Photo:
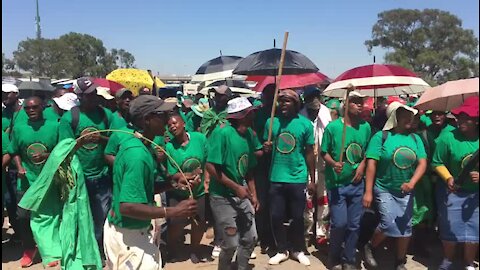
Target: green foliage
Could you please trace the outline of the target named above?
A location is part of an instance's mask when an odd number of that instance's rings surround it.
[[[30,71],[34,76],[43,76],[60,78],[67,77],[75,78],[85,76],[105,77],[111,71],[119,67],[134,67],[135,58],[130,53],[122,49],[113,49],[109,52],[104,46],[102,41],[90,35],[71,32],[56,39],[28,39],[20,42],[17,49],[14,53],[14,60],[18,67],[26,71]]]
[[[378,13],[378,20],[372,29],[372,39],[364,42],[370,52],[375,46],[390,50],[385,55],[385,62],[400,65],[412,70],[421,76],[428,82],[434,85],[445,81],[478,76],[479,65],[478,60],[478,40],[472,30],[464,29],[461,20],[451,13],[435,9],[416,10],[406,9],[396,9]]]

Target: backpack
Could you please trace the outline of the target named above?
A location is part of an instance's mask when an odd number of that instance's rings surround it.
[[[80,108],[77,106],[76,106],[71,109],[71,114],[72,118],[71,125],[72,131],[75,132],[78,126],[80,115]],[[109,128],[109,124],[108,119],[106,113],[102,107],[98,106],[97,105],[97,109],[100,114],[103,115],[103,119],[102,119],[104,123],[106,128]]]

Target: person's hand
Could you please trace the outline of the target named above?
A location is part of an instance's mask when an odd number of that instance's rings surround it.
[[[365,166],[364,163],[361,163],[357,168],[355,172],[355,175],[353,179],[353,182],[356,183],[360,182],[363,178],[365,170]]]
[[[201,183],[201,176],[202,170],[200,169],[198,169],[193,172],[189,173],[184,173],[185,177],[181,176],[177,183],[178,183],[179,187],[180,188],[185,190],[189,188],[187,187],[190,186],[191,188]]]
[[[25,169],[26,168],[20,167],[19,166],[17,173],[18,177],[22,179],[26,179],[26,173],[27,173]]]
[[[311,182],[307,185],[308,194],[309,193],[310,195],[314,195],[316,193],[317,187],[315,183]]]
[[[333,166],[334,170],[337,174],[340,174],[342,172],[344,164],[344,162],[335,162]]]
[[[363,197],[363,206],[366,208],[370,208],[372,204],[373,198],[373,196],[371,192],[366,192]]]
[[[473,183],[479,183],[479,172],[477,171],[472,171],[471,173],[470,171],[470,176]]]
[[[171,139],[170,140],[170,136],[164,136],[164,142],[165,144],[169,143]]]
[[[256,196],[252,196],[251,201],[253,207],[256,213],[257,212],[259,211],[261,206],[259,202],[257,197]]]
[[[273,144],[272,142],[268,142],[268,141],[264,143],[263,146],[263,151],[266,153],[270,153],[272,152],[272,148]]]
[[[412,192],[414,188],[414,185],[410,184],[412,183],[410,182],[406,183],[403,183],[401,186],[401,188],[402,192],[406,194]]]
[[[447,185],[448,189],[452,192],[455,192],[455,181],[453,177],[449,177],[451,178],[447,179]]]
[[[155,148],[157,152],[157,162],[162,163],[165,161],[166,161],[167,157],[165,153],[158,147]]]
[[[88,144],[89,143],[99,143],[101,138],[101,137],[100,133],[95,133],[91,134],[87,136],[86,136]]]
[[[192,217],[196,215],[197,211],[197,201],[193,199],[188,199],[180,202],[177,206],[173,207],[172,211],[168,212],[168,209],[167,212],[167,217],[174,217],[179,218]]]
[[[46,160],[47,159],[48,159],[49,154],[44,152],[40,153],[37,152],[37,153],[32,154],[32,157],[31,158],[34,163],[40,163]]]
[[[252,200],[252,196],[248,187],[244,186],[238,186],[236,190],[235,191],[238,198],[243,199],[247,198],[251,200]]]

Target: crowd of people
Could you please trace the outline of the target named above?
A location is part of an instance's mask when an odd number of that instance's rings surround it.
[[[36,181],[50,155],[59,142],[67,138],[76,139],[75,152],[84,173],[95,236],[102,259],[110,269],[160,269],[165,262],[178,260],[186,252],[194,265],[218,257],[218,270],[229,270],[233,259],[238,270],[249,269],[249,261],[255,258],[254,248],[260,244],[261,252],[271,254],[268,264],[277,265],[291,258],[306,266],[311,264],[306,248],[313,243],[328,246],[328,267],[335,270],[358,269],[357,250],[361,251],[366,265],[386,269],[393,266],[377,264],[377,252],[387,238],[395,238],[395,270],[406,269],[407,253],[412,237],[417,255],[428,256],[429,236],[437,233],[443,244],[443,260],[438,269],[452,269],[457,244],[462,244],[465,269],[473,269],[478,250],[479,232],[479,174],[478,164],[479,134],[479,98],[472,97],[450,112],[434,111],[421,112],[406,104],[411,100],[377,98],[375,112],[365,109],[366,96],[360,91],[349,92],[347,100],[325,99],[317,88],[311,87],[302,90],[284,89],[278,93],[278,104],[274,104],[275,85],[266,86],[259,100],[235,95],[226,85],[210,89],[214,97],[180,95],[162,100],[143,88],[136,97],[130,89],[122,89],[113,94],[101,89],[85,76],[76,80],[72,90],[61,88],[55,90],[52,97],[32,96],[20,101],[18,87],[10,84],[2,84],[2,202],[14,232],[9,241],[20,241],[23,249],[21,267],[31,266],[39,251],[44,266],[57,266],[62,260],[59,245],[46,248],[54,232],[48,229],[48,217],[35,215],[17,205],[31,185]],[[213,254],[204,253],[200,243],[207,231],[213,231]],[[185,247],[185,228],[190,225],[190,248]],[[272,122],[270,115],[275,105],[276,112]]]

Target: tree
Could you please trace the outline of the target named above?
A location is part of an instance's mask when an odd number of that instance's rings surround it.
[[[461,20],[451,13],[435,9],[416,10],[406,9],[394,9],[378,14],[378,20],[372,29],[372,39],[364,42],[370,53],[375,46],[391,50],[385,54],[385,62],[400,65],[414,71],[431,84],[439,84],[451,80],[478,76],[479,65],[478,60],[478,40],[471,29],[463,29]]]
[[[17,49],[14,53],[14,59],[18,67],[26,71],[30,71],[34,76],[42,76],[62,78],[67,77],[77,78],[81,76],[87,76],[104,77],[110,72],[118,67],[117,62],[124,66],[132,67],[135,61],[133,55],[122,49],[115,50],[115,54],[107,51],[101,40],[89,35],[71,32],[56,39],[28,39],[20,42]]]

